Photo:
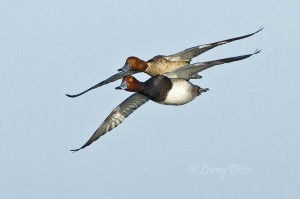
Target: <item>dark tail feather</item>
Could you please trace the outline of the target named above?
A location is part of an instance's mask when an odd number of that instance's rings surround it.
[[[201,93],[209,91],[209,88],[202,88],[198,86],[198,91],[197,89],[198,95],[198,96],[202,94]]]

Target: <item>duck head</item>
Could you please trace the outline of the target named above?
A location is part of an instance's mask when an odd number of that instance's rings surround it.
[[[136,57],[130,56],[132,57],[128,57],[123,67],[117,70],[120,72],[122,71],[125,72],[130,70],[135,71],[144,72],[148,66],[148,64],[144,61]]]
[[[122,90],[120,89],[133,92],[137,92],[141,91],[144,87],[142,82],[140,82],[135,78],[132,76],[125,76],[122,81],[120,85],[121,86],[119,86],[114,89]]]

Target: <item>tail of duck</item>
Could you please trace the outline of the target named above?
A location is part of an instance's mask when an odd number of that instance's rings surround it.
[[[202,94],[200,93],[203,93],[209,91],[209,88],[202,88],[198,86],[197,92],[198,96]]]

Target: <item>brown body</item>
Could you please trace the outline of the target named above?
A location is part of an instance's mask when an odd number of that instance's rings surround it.
[[[146,62],[136,57],[130,56],[126,61],[130,66],[131,70],[135,71],[144,72],[151,76],[159,75],[167,73],[173,71],[190,63],[190,61],[171,61],[162,56],[156,56]]]
[[[161,57],[157,56],[147,62],[148,66],[144,72],[151,76],[153,76],[167,73],[175,70],[189,64],[191,62],[185,61],[170,61],[163,57]]]

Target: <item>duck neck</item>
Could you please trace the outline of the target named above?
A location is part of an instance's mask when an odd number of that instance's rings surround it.
[[[144,71],[148,68],[148,64],[144,61],[138,58],[137,59],[137,60],[135,64],[132,68],[133,70],[141,72],[146,72]]]

